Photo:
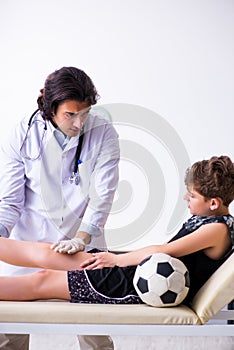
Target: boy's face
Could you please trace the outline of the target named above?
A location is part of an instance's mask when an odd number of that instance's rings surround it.
[[[210,215],[210,201],[193,189],[193,187],[189,187],[185,196],[184,197],[185,200],[187,201],[189,210],[192,215],[206,216]]]

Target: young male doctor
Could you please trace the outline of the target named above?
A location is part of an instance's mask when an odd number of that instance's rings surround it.
[[[106,245],[103,230],[111,208],[118,181],[119,145],[118,136],[111,123],[93,113],[91,107],[96,103],[99,96],[91,80],[84,71],[73,67],[63,67],[49,75],[37,101],[38,109],[31,118],[21,120],[12,133],[9,141],[3,144],[1,156],[0,195],[0,236],[20,240],[54,242],[51,248],[62,254],[72,254],[82,250],[89,250],[94,248],[105,249]],[[14,335],[0,334],[0,348],[7,350],[29,350],[29,335]],[[113,343],[111,337],[97,336],[79,336],[80,348],[84,350],[89,349],[113,349]],[[5,275],[12,275],[30,273],[33,269],[12,266],[5,264],[2,269]]]

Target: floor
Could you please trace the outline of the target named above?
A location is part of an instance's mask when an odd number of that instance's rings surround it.
[[[230,350],[234,350],[234,337],[189,337],[142,337],[136,336],[134,337],[118,336],[113,337],[115,346],[115,350],[155,350]],[[80,350],[75,336],[53,335],[32,335],[30,342],[30,350]]]

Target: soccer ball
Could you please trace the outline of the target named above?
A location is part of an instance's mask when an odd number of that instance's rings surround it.
[[[189,290],[190,283],[188,270],[182,261],[169,255],[162,253],[156,253],[143,260],[137,267],[135,273],[133,281],[133,285],[142,301],[150,306],[159,307],[164,307],[175,306],[181,303],[185,298]]]

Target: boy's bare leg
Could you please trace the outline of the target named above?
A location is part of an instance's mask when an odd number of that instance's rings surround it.
[[[84,252],[79,252],[73,255],[63,254],[57,253],[50,249],[51,243],[39,242],[30,242],[13,240],[6,238],[0,237],[0,260],[13,265],[29,267],[35,267],[47,269],[61,270],[66,271],[75,269],[79,271],[81,262],[90,257],[92,254]]]
[[[0,277],[0,300],[8,300],[21,301],[43,299],[59,299],[70,300],[70,296],[68,286],[67,275],[66,271],[44,270],[30,274],[21,276],[4,276]]]

